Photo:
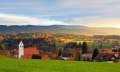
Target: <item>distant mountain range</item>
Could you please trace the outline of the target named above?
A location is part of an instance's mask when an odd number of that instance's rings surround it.
[[[56,33],[60,33],[71,34],[75,34],[90,35],[120,35],[120,28],[107,28],[99,27],[101,28],[92,27],[78,26],[72,26],[62,25],[58,25],[44,26],[40,26],[28,25],[22,26],[14,25],[10,26],[0,25],[0,33],[14,33],[29,32],[33,32],[31,33],[36,32],[51,33],[55,34]]]

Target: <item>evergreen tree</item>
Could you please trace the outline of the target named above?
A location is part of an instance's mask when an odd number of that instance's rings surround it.
[[[118,52],[120,52],[120,48],[119,47]]]
[[[74,44],[74,48],[77,48],[77,42],[74,42],[73,46]]]
[[[98,49],[94,49],[92,57],[92,61],[99,53]]]
[[[82,46],[80,42],[77,47],[77,48],[81,48]]]
[[[2,47],[0,43],[0,50],[2,50]]]
[[[58,56],[60,57],[62,54],[61,49],[59,49]]]
[[[83,61],[86,61],[86,58],[84,56]]]
[[[83,54],[87,53],[87,47],[88,49],[87,44],[86,42],[83,42],[82,47],[82,52]]]

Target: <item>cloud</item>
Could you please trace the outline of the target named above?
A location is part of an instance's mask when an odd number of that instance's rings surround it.
[[[19,1],[15,2],[0,2],[0,7],[1,5],[0,10],[13,10],[11,11],[20,10],[24,10],[25,12],[25,10],[38,11],[44,10],[44,8],[42,8],[45,3],[43,2],[29,1],[30,2],[26,1]]]
[[[61,0],[59,4],[59,6],[66,8],[73,8],[71,7],[75,8],[73,7],[84,8],[93,8],[104,7],[104,5],[106,5],[111,4],[109,5],[113,4],[116,5],[114,4],[120,3],[120,1],[118,0]]]
[[[75,25],[81,25],[91,27],[113,27],[120,28],[120,18],[119,17],[117,18],[109,18],[97,16],[92,16],[90,17],[86,17],[76,18],[69,20],[65,21],[65,23],[67,23]]]
[[[28,24],[39,25],[46,25],[59,24],[76,25],[93,26],[108,26],[119,27],[120,23],[120,0],[24,0],[16,1],[18,0],[14,0],[12,1],[8,1],[4,2],[0,1],[0,13],[4,13],[2,14],[0,14],[0,25],[6,24],[7,25],[17,24],[20,25]]]
[[[70,9],[73,14],[78,14],[78,16],[71,18],[67,20],[65,20],[65,22],[70,24],[77,25],[81,25],[93,27],[119,27],[120,29],[120,0],[61,0],[60,4],[59,2],[59,7],[65,9]]]
[[[113,12],[117,13],[118,14],[119,13],[120,15],[120,0],[60,0],[62,1],[58,4],[60,8],[66,9],[70,9],[71,11],[71,13],[72,11],[74,15],[75,13],[84,14],[99,14],[97,15],[102,14],[102,15],[109,14],[114,15]]]
[[[60,24],[66,24],[61,21],[58,21],[46,19],[35,18],[31,17],[23,16],[14,15],[6,14],[0,14],[0,25],[29,25],[27,24],[32,25],[47,25]]]
[[[36,5],[40,4],[38,5],[43,5],[44,3],[45,2],[33,1],[18,1],[12,2],[6,1],[8,2],[0,2],[0,5],[7,6],[29,6],[33,5],[32,6]]]

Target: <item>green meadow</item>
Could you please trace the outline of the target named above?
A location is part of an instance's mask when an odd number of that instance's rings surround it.
[[[101,48],[101,44],[99,43],[95,43],[94,45],[93,41],[85,41],[89,47],[92,49],[91,52],[95,49],[93,48]],[[111,43],[103,43],[102,46],[102,48],[106,49],[110,49],[112,45]],[[66,43],[73,42],[77,42],[77,44],[81,43],[81,45],[84,41],[77,41],[73,39],[66,39]]]
[[[99,62],[90,62],[74,61],[70,61],[54,60],[26,60],[14,59],[3,57],[0,56],[0,72],[120,72],[120,64],[116,63]]]

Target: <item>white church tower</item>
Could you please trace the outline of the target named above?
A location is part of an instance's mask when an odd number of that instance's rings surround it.
[[[18,58],[21,59],[21,56],[24,55],[24,45],[22,41],[19,43],[19,47]]]

